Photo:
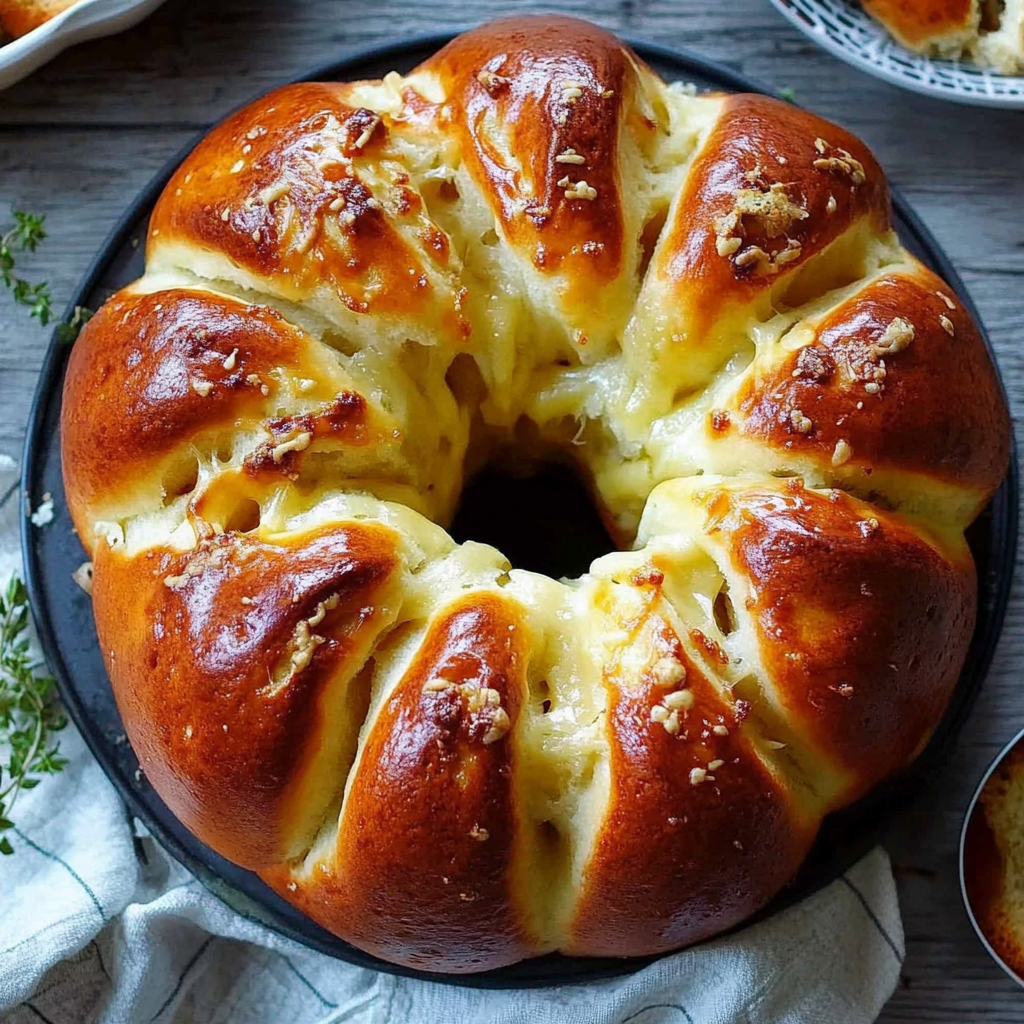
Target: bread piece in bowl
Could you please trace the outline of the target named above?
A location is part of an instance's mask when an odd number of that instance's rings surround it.
[[[888,29],[901,44],[918,53],[954,59],[967,59],[1006,75],[1024,74],[1024,0],[863,0],[863,7]]]
[[[977,38],[982,14],[982,3],[978,0],[863,0],[864,8],[886,26],[899,42],[917,52],[929,52],[957,58]]]
[[[962,856],[962,870],[966,897],[977,927],[1006,968],[1020,981],[1024,976],[1024,851],[1021,840],[1024,830],[1024,749],[1018,741],[1001,759],[983,786],[966,827]]]
[[[9,35],[18,38],[32,31],[74,5],[79,0],[0,0],[0,27]]]

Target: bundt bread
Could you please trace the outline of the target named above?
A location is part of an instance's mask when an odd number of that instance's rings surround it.
[[[100,642],[127,732],[150,783],[190,830],[336,934],[389,961],[435,971],[476,972],[549,951],[618,956],[661,953],[730,928],[766,903],[796,872],[824,818],[912,761],[939,722],[967,651],[975,617],[976,574],[962,533],[1000,484],[1010,455],[1008,413],[982,338],[956,296],[895,239],[884,176],[866,146],[833,124],[765,96],[703,95],[665,84],[614,37],[584,22],[547,16],[499,21],[461,36],[412,73],[376,82],[297,84],[264,96],[214,129],[173,176],[150,219],[145,276],[110,299],[84,329],[70,356],[61,423],[66,494],[80,536],[94,562],[93,603]],[[576,581],[514,569],[496,549],[446,534],[466,476],[508,449],[574,459],[619,546]]]

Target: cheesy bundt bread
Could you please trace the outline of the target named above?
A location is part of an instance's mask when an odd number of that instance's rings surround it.
[[[837,126],[762,95],[702,95],[664,84],[611,34],[566,17],[497,21],[461,36],[412,73],[375,82],[296,84],[267,95],[215,128],[172,177],[150,220],[145,276],[110,299],[79,336],[66,376],[62,436],[66,492],[79,534],[93,559],[96,628],[126,728],[149,781],[183,822],[219,853],[252,870],[327,929],[383,959],[434,971],[475,972],[548,951],[611,956],[660,953],[729,928],[766,903],[796,872],[823,818],[911,762],[939,721],[964,659],[975,616],[975,571],[962,533],[997,488],[1008,465],[1009,423],[998,380],[976,326],[949,288],[901,247],[891,229],[886,180],[867,147]],[[575,460],[619,545],[577,581],[516,570],[493,548],[446,535],[466,475],[506,450]]]
[[[1024,74],[1024,0],[862,0],[865,10],[884,26],[901,44],[916,52],[956,59],[968,59],[1007,75]]]

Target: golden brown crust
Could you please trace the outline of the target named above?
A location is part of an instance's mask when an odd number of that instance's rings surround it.
[[[865,9],[881,22],[903,43],[913,49],[923,49],[934,43],[942,43],[945,38],[951,37],[955,40],[963,40],[966,35],[978,26],[978,0],[863,0]]]
[[[62,411],[62,444],[65,466],[75,468],[64,477],[69,506],[83,536],[91,532],[90,513],[98,498],[134,484],[141,475],[200,433],[207,433],[246,415],[257,417],[279,386],[272,371],[283,364],[295,366],[304,338],[275,311],[204,292],[176,289],[145,296],[121,292],[106,303],[84,328],[69,360]]]
[[[158,506],[178,497],[180,465],[221,446],[222,438],[238,439],[246,430],[261,438],[244,457],[243,470],[249,476],[269,483],[295,477],[303,461],[320,447],[383,448],[399,439],[340,370],[303,331],[288,323],[277,310],[205,291],[177,288],[148,294],[118,293],[87,324],[69,359],[61,421],[64,466],[75,468],[64,477],[71,514],[85,543],[90,546],[96,519],[121,519],[139,500]],[[283,404],[302,410],[281,415]],[[183,487],[195,484],[186,472]]]
[[[322,925],[384,959],[434,971],[471,972],[508,964],[536,952],[536,937],[530,936],[522,905],[512,887],[520,820],[514,785],[516,766],[515,728],[525,693],[528,644],[522,612],[512,602],[491,594],[478,594],[449,606],[431,625],[413,659],[374,722],[347,794],[334,851],[302,876],[273,868],[262,876]]]
[[[18,38],[39,27],[74,5],[79,0],[0,0],[0,27],[9,35]]]
[[[459,36],[423,65],[422,70],[438,74],[444,84],[449,114],[471,172],[491,205],[507,239],[541,272],[565,271],[571,278],[570,300],[581,301],[589,291],[613,280],[620,273],[624,247],[622,201],[619,193],[618,136],[628,94],[634,87],[635,59],[614,36],[596,27],[563,16],[503,19]],[[574,154],[582,158],[581,163],[558,161]]]
[[[855,480],[863,492],[872,490],[872,474],[879,470],[910,471],[977,493],[974,514],[988,501],[1004,477],[1009,459],[1010,424],[996,373],[980,335],[961,302],[953,298],[944,282],[923,266],[882,275],[835,308],[813,329],[813,340],[763,371],[750,376],[729,412],[729,423],[742,435],[760,440],[788,456],[812,456],[836,479]],[[728,439],[729,427],[711,434]]]
[[[338,725],[325,718],[329,689],[344,687],[363,665],[372,639],[388,621],[389,593],[398,564],[393,531],[365,524],[269,543],[235,533],[213,537],[189,552],[152,549],[131,559],[101,543],[96,552],[93,605],[101,648],[128,736],[150,783],[187,828],[227,858],[251,869],[275,863],[304,851],[337,785],[340,763],[317,763],[328,744],[323,737]],[[294,791],[309,772],[324,776],[328,785],[317,794],[323,805],[292,807]]]
[[[978,926],[998,956],[1020,977],[1024,977],[1024,930],[1020,916],[1019,864],[1013,864],[1015,849],[1019,849],[1020,825],[1020,781],[1024,768],[1024,746],[1018,742],[1004,757],[986,782],[972,811],[965,836],[962,868],[968,901]]]
[[[884,175],[869,149],[849,132],[789,104],[765,96],[737,95],[724,100],[721,113],[690,170],[651,268],[662,285],[659,301],[678,304],[679,334],[699,348],[712,325],[730,308],[750,305],[781,278],[794,272],[862,218],[869,217],[877,234],[887,231],[890,223],[889,195]]]
[[[271,436],[244,459],[245,471],[251,475],[291,473],[307,449],[281,452],[281,445],[287,446],[289,439],[308,434],[312,443],[318,438],[329,436],[339,439],[346,444],[363,445],[369,441],[366,420],[366,400],[356,392],[344,392],[322,407],[312,411],[269,418],[265,425]]]
[[[375,161],[385,155],[389,133],[387,118],[366,108],[350,106],[345,99],[351,87],[330,83],[300,83],[272,92],[220,123],[199,145],[171,178],[150,220],[147,259],[158,266],[165,246],[183,245],[198,253],[212,252],[251,275],[269,292],[299,301],[324,288],[352,313],[385,316],[433,311],[438,326],[456,340],[466,330],[457,309],[457,294],[439,286],[434,276],[448,269],[449,246],[441,231],[421,217],[422,201],[408,186],[408,175],[400,171],[380,176]]]
[[[743,730],[744,702],[729,699],[709,683],[698,664],[686,655],[676,635],[663,623],[655,640],[660,654],[684,666],[687,701],[673,722],[654,710],[672,699],[650,668],[638,677],[611,664],[605,680],[609,693],[607,732],[610,747],[612,788],[607,813],[585,870],[569,950],[593,955],[652,954],[686,945],[733,926],[762,906],[795,874],[818,828],[816,819],[800,812],[785,786],[768,769]]]
[[[977,582],[969,553],[939,550],[908,523],[835,490],[830,496],[802,488],[797,480],[786,492],[755,488],[731,492],[711,488],[701,498],[707,517],[705,528],[713,542],[722,543],[749,588],[745,608],[754,623],[763,670],[790,730],[850,773],[852,790],[843,795],[846,803],[905,765],[920,751],[942,714],[962,666],[974,627]]]

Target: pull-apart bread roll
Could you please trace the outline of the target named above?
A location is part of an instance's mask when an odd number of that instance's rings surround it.
[[[940,720],[966,653],[975,618],[975,571],[962,534],[999,485],[1008,464],[1009,420],[996,375],[976,326],[951,290],[906,252],[892,233],[885,177],[865,145],[834,125],[764,96],[700,95],[664,84],[614,37],[583,22],[549,17],[501,21],[461,36],[412,73],[377,82],[298,84],[267,95],[215,128],[171,179],[151,219],[145,276],[110,299],[85,328],[71,354],[64,399],[63,452],[68,503],[94,563],[93,602],[100,641],[126,729],[148,779],[189,829],[339,936],[392,962],[451,973],[489,969],[545,952],[622,956],[666,952],[733,926],[764,905],[796,873],[825,815],[851,802],[914,759]],[[512,567],[496,549],[446,534],[467,474],[508,447],[574,458],[619,545],[579,579],[557,581]]]

